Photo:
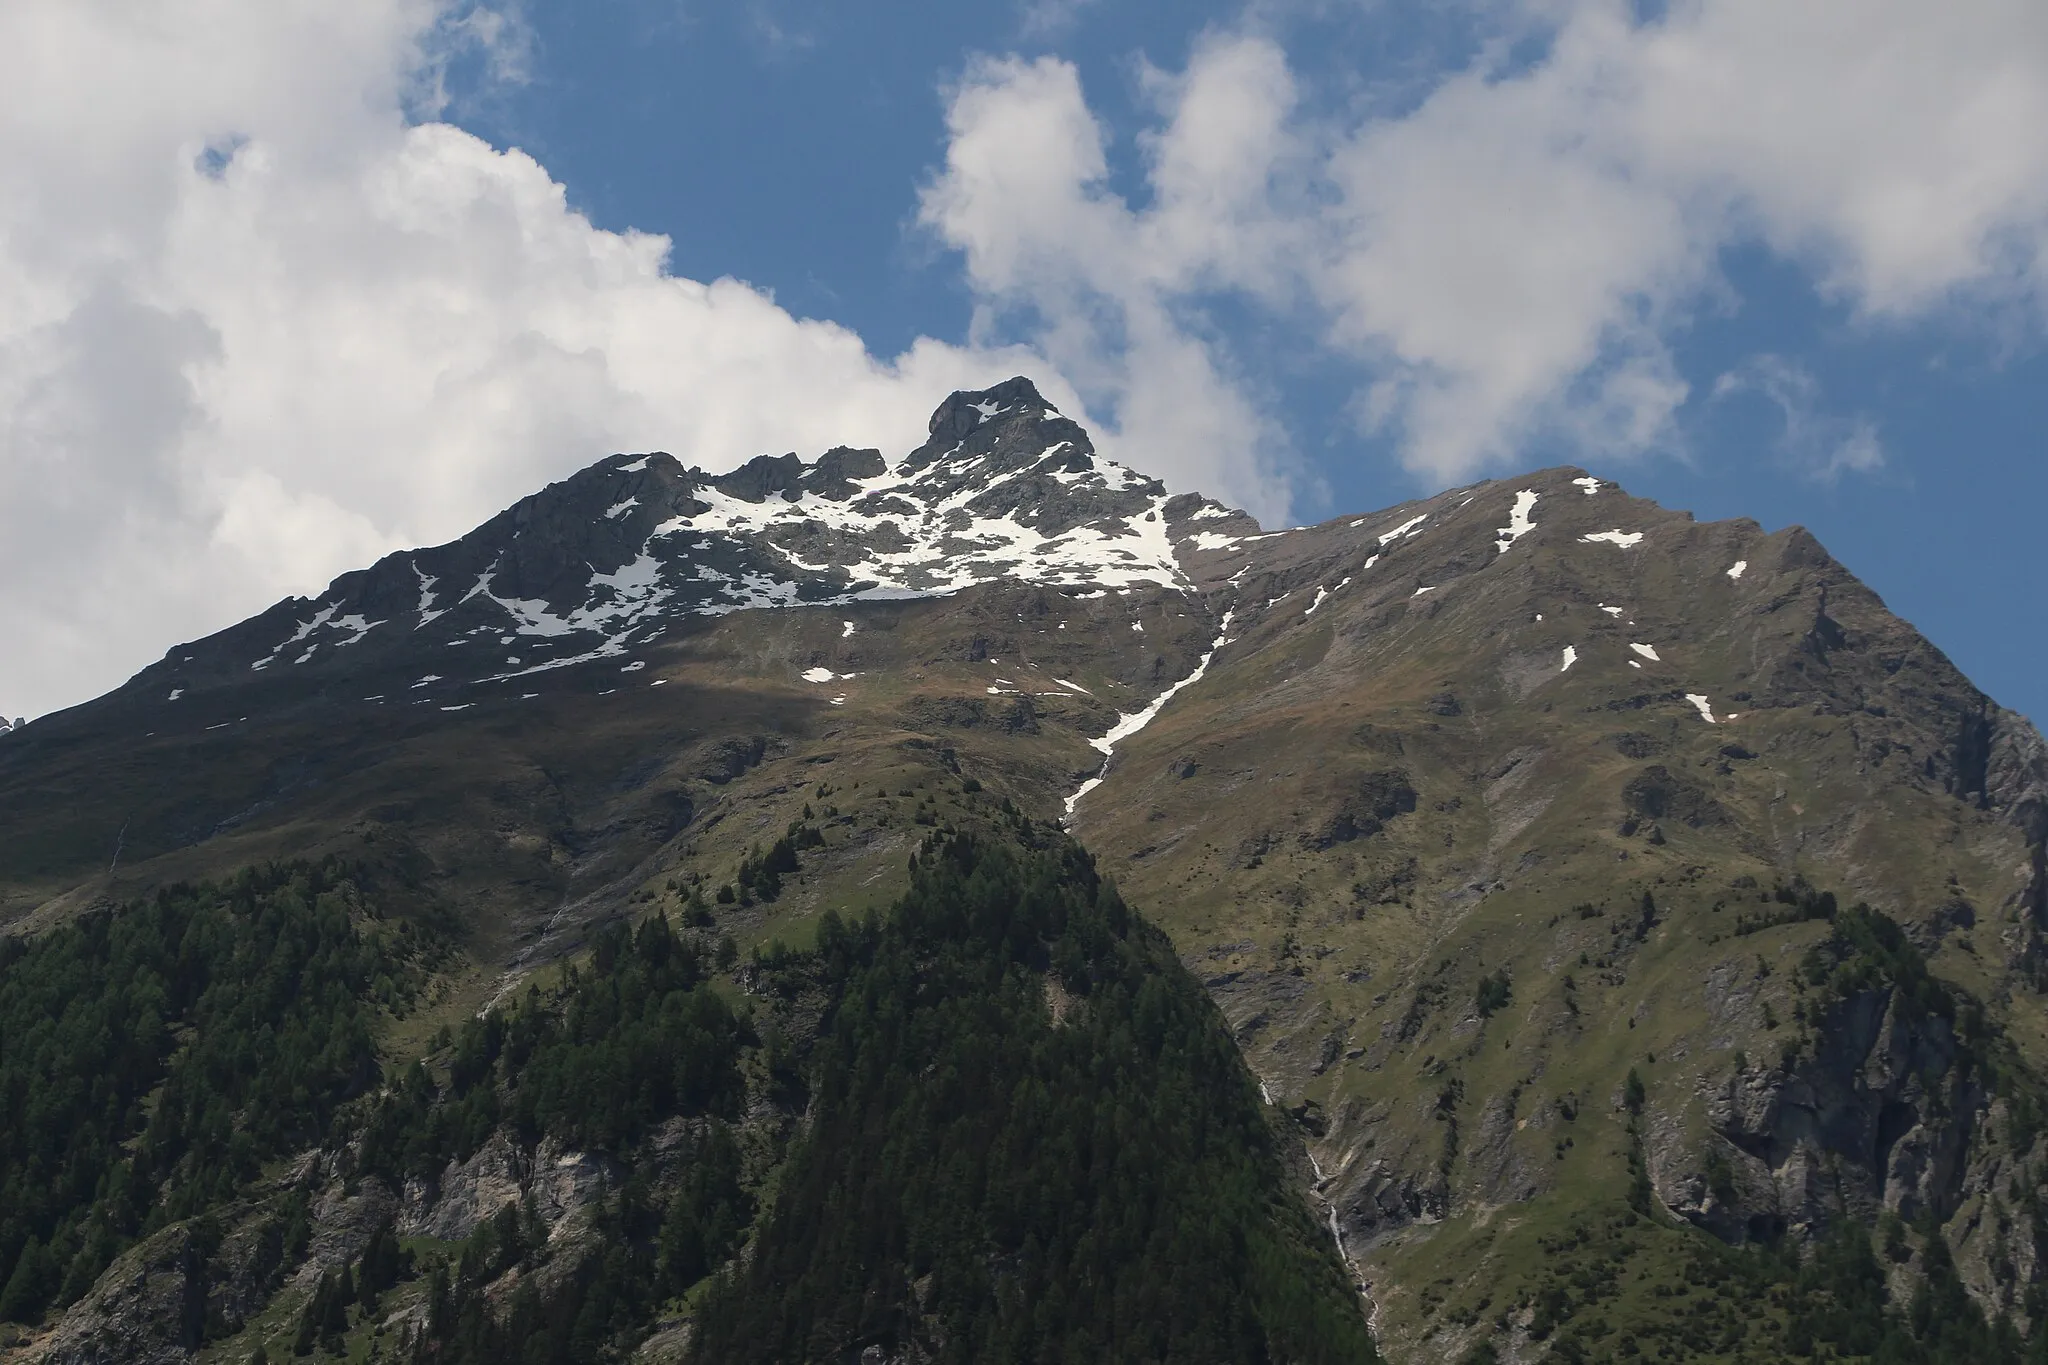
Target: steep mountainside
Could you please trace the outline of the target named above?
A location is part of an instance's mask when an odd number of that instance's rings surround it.
[[[2023,1333],[2048,1313],[2047,1153],[2037,1133],[2048,1066],[2048,750],[1800,530],[1692,521],[1574,469],[1550,470],[1284,533],[1101,460],[1082,431],[1018,379],[941,405],[926,445],[891,466],[872,450],[762,459],[712,478],[658,454],[608,457],[446,546],[401,554],[169,656],[109,696],[0,738],[0,925],[34,934],[108,902],[279,858],[345,857],[366,895],[457,945],[432,971],[431,1007],[379,1034],[387,1067],[423,1055],[434,1023],[509,1002],[608,923],[665,910],[705,939],[808,948],[825,909],[854,917],[897,901],[924,835],[1000,803],[1069,826],[1205,985],[1303,1156],[1304,1197],[1353,1265],[1389,1358],[1779,1358],[1803,1339],[1855,1356],[1820,1307],[1940,1290]],[[1798,1271],[1839,1229],[1891,1228],[1874,1290],[1853,1244]],[[1929,1310],[1900,1329],[1921,1349],[1964,1310]]]

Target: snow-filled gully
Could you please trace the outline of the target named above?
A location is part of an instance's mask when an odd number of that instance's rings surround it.
[[[1228,642],[1228,631],[1234,616],[1233,608],[1225,612],[1219,625],[1219,634],[1191,673],[1168,687],[1140,711],[1120,716],[1119,722],[1104,735],[1090,740],[1090,745],[1104,754],[1104,760],[1096,774],[1085,781],[1064,800],[1065,817],[1071,819],[1079,801],[1103,781],[1106,776],[1117,745],[1146,727],[1176,694],[1203,677],[1216,652]]]

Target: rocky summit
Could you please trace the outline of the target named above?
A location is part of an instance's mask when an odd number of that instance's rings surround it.
[[[365,984],[322,1016],[364,1049],[277,1132],[225,1099],[217,1123],[248,1136],[239,1175],[202,1191],[175,1165],[111,1154],[70,1203],[0,1224],[19,1347],[48,1359],[232,1359],[322,1345],[426,1361],[560,1329],[562,1358],[968,1359],[1055,1349],[1016,1303],[1090,1283],[1202,1283],[1158,1248],[1238,1268],[1165,1316],[1197,1336],[1124,1338],[1135,1312],[1074,1299],[1058,1349],[1100,1359],[2014,1360],[2048,1349],[2048,749],[1799,528],[1697,522],[1578,469],[1552,469],[1283,532],[1109,462],[1023,378],[946,399],[917,451],[765,456],[713,477],[660,453],[611,455],[444,546],[400,553],[168,656],[107,697],[0,735],[0,970],[92,958],[112,925],[177,921],[194,944],[229,943],[300,910],[364,948],[322,969]],[[703,1067],[623,1107],[559,1103],[561,1066],[604,1075],[596,1023],[667,990],[700,1021],[661,1046]],[[1004,1180],[1061,1190],[1078,1162],[1106,1229],[1141,1205],[1164,1231],[1113,1256]],[[166,1045],[104,1121],[110,1139],[143,1132],[187,1054]],[[185,1040],[226,1028],[198,988],[156,1009]],[[1146,1176],[1080,1133],[1141,1133],[1173,1195]],[[1088,1088],[1121,1067],[1177,1101],[1128,1113],[1129,1087]],[[162,1215],[118,1211],[103,1191],[148,1179]],[[894,1215],[942,1188],[944,1211],[893,1241]]]
[[[384,676],[400,661],[425,660],[404,686],[439,698],[478,685],[508,685],[580,664],[612,659],[631,670],[639,652],[694,618],[763,608],[842,605],[940,596],[991,582],[1097,587],[1188,587],[1177,547],[1218,542],[1253,526],[1243,515],[1199,496],[1170,497],[1162,485],[1097,456],[1085,431],[1044,402],[1029,381],[1017,379],[981,394],[955,394],[932,417],[929,442],[890,467],[878,450],[833,449],[809,463],[794,454],[758,457],[730,473],[711,477],[662,453],[612,456],[524,501],[453,544],[394,555],[307,601],[291,600],[225,634],[172,654],[145,675],[173,701],[262,672],[313,678]]]

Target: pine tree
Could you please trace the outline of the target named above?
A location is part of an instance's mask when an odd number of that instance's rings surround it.
[[[39,1320],[48,1294],[49,1267],[47,1251],[32,1233],[18,1256],[14,1269],[0,1293],[0,1321],[30,1324]]]
[[[317,1343],[326,1310],[326,1301],[331,1291],[330,1275],[323,1274],[314,1292],[302,1309],[291,1348],[294,1356],[309,1356]]]

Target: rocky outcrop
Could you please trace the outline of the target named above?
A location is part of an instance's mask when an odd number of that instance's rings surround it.
[[[51,1365],[185,1365],[203,1340],[206,1317],[206,1256],[190,1228],[177,1227],[156,1235],[119,1257],[90,1292],[66,1313],[56,1328],[29,1358]]]
[[[283,1176],[225,1215],[166,1228],[124,1253],[22,1358],[50,1365],[188,1365],[204,1345],[231,1337],[281,1298],[296,1304],[325,1275],[358,1259],[378,1227],[394,1223],[400,1235],[459,1242],[508,1204],[536,1214],[562,1248],[552,1273],[574,1274],[587,1211],[621,1182],[617,1164],[593,1154],[567,1150],[549,1139],[529,1150],[501,1129],[465,1162],[453,1162],[433,1180],[412,1180],[396,1192],[375,1178],[347,1179],[347,1156],[331,1152],[305,1153]],[[288,1248],[286,1200],[295,1190],[304,1199],[307,1221],[303,1248]],[[675,1148],[656,1139],[657,1155]],[[658,1155],[653,1177],[661,1178],[663,1164]]]
[[[530,1206],[550,1227],[598,1200],[605,1191],[616,1188],[621,1177],[615,1163],[593,1154],[567,1150],[549,1138],[530,1150],[517,1142],[507,1130],[499,1130],[465,1162],[453,1162],[432,1180],[408,1180],[400,1204],[397,1223],[401,1234],[458,1242],[478,1226],[507,1205]]]
[[[1860,991],[1828,1008],[1816,1022],[1814,1051],[1789,1067],[1747,1061],[1718,1081],[1702,1080],[1702,1098],[1710,1131],[1703,1152],[1688,1152],[1676,1124],[1659,1129],[1651,1157],[1653,1179],[1666,1206],[1729,1241],[1766,1240],[1790,1229],[1813,1234],[1844,1214],[1867,1225],[1884,1209],[1912,1222],[1926,1214],[1944,1223],[1962,1203],[1968,1169],[1992,1099],[1981,1075],[1970,1067],[1949,1019],[1919,1011],[1898,989]]]

